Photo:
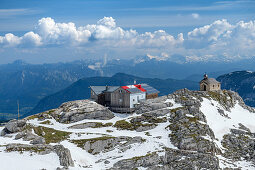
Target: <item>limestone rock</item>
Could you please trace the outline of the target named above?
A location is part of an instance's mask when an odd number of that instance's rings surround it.
[[[69,149],[66,148],[62,145],[56,145],[52,147],[54,148],[54,150],[59,157],[60,162],[60,166],[61,165],[65,167],[74,166],[74,163],[71,157],[71,155]]]
[[[30,142],[30,144],[35,144],[33,145],[38,144],[45,144],[46,143],[44,138],[39,136],[37,137]]]
[[[54,145],[54,146],[42,144],[31,145],[23,144],[8,144],[5,151],[10,152],[14,151],[23,152],[25,151],[33,153],[31,152],[33,152],[44,155],[44,154],[48,154],[52,152],[56,153],[58,156],[60,161],[60,165],[65,167],[74,166],[74,163],[71,157],[70,151],[62,145]]]
[[[134,169],[138,167],[144,167],[146,168],[151,167],[157,165],[159,165],[163,163],[163,158],[158,155],[159,154],[153,153],[152,154],[148,154],[144,156],[138,157],[134,157],[130,159],[121,160],[115,163],[111,169],[109,170],[117,170],[121,169],[126,170],[130,170]]]
[[[164,102],[167,100],[167,96],[162,96],[154,99],[150,99],[140,102],[140,104],[136,106],[136,113],[139,114],[156,111],[150,114],[158,114],[158,116],[161,116],[166,114],[170,112],[166,110],[166,108],[172,106],[173,104],[169,102]],[[157,113],[160,111],[158,110],[164,110],[160,113]]]
[[[126,150],[129,145],[135,143],[142,143],[143,141],[144,140],[140,137],[131,137],[121,136],[119,137],[108,137],[94,138],[87,140],[84,141],[83,148],[87,151],[92,154],[97,154],[103,151],[103,152],[107,152],[112,150],[116,148],[117,147],[121,150],[123,151]]]
[[[175,169],[179,170],[186,169],[190,169],[194,170],[199,169],[208,169],[213,170],[220,169],[219,165],[219,161],[218,158],[210,154],[207,154],[192,152],[180,150],[170,149],[166,149],[164,161],[164,165],[170,169]]]
[[[44,154],[48,154],[52,152],[53,151],[53,147],[50,145],[45,145],[41,144],[35,145],[19,144],[11,143],[13,144],[8,144],[6,147],[6,151],[9,152],[16,151],[21,152],[28,151],[26,152],[31,152],[31,153],[33,152],[44,155]]]
[[[57,110],[56,108],[54,113],[56,113],[60,114],[59,121],[59,122],[64,123],[70,123],[77,122],[81,120],[87,119],[91,119],[106,120],[111,119],[115,116],[114,115],[110,110],[103,106],[98,104],[95,102],[88,100],[77,100],[79,101],[74,101],[63,103]]]
[[[15,133],[21,131],[26,124],[26,121],[24,120],[18,120],[15,119],[11,120],[6,124],[4,129],[3,130],[2,129],[1,136],[5,136],[3,135],[10,133]]]

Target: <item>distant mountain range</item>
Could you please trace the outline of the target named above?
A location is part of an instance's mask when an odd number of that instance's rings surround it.
[[[0,65],[0,113],[11,113],[16,115],[17,111],[17,101],[19,101],[20,109],[21,114],[29,112],[38,102],[38,101],[46,96],[62,89],[81,78],[85,77],[88,75],[93,76],[97,75],[94,71],[88,68],[88,64],[84,62],[58,63],[54,64],[50,64],[34,65],[25,63],[22,61],[17,61],[10,64]]]
[[[246,104],[250,106],[255,107],[255,72],[247,71],[235,71],[237,72],[232,72],[228,74],[224,74],[224,75],[218,77],[217,80],[221,82],[222,86],[223,89],[232,90],[238,92],[239,94],[243,99]]]
[[[102,60],[104,61],[96,60],[84,60],[65,63],[41,64],[29,64],[22,61],[15,61],[14,63],[8,64],[0,65],[0,111],[1,115],[6,115],[2,113],[8,114],[8,118],[12,114],[16,116],[17,112],[17,101],[19,101],[21,114],[29,113],[38,103],[42,99],[47,96],[52,95],[59,91],[68,87],[68,86],[82,78],[95,77],[110,77],[117,73],[125,73],[130,75],[134,75],[138,77],[149,78],[167,79],[168,78],[180,80],[189,80],[187,81],[178,81],[184,84],[180,86],[185,88],[186,82],[190,81],[197,82],[201,79],[202,75],[207,72],[209,76],[215,78],[219,76],[236,70],[249,69],[254,69],[253,67],[255,63],[252,59],[238,62],[226,63],[211,62],[209,63],[205,62],[183,63],[174,62],[167,60],[158,60],[154,58],[150,58],[147,56],[142,56],[135,59],[126,60],[124,59]],[[178,85],[175,89],[179,89]],[[247,98],[246,100],[251,100]]]
[[[135,79],[137,83],[146,83],[150,85],[160,91],[160,95],[165,95],[173,92],[179,89],[186,88],[193,90],[197,90],[199,86],[197,82],[186,80],[165,79],[151,78],[143,78],[125,74],[119,73],[111,77],[94,77],[81,79],[76,82],[72,84],[68,87],[56,93],[46,97],[41,100],[33,110],[30,113],[23,115],[26,116],[36,113],[42,112],[50,109],[57,108],[60,104],[64,102],[82,99],[86,99],[90,97],[90,86],[109,85],[119,86],[133,84]]]

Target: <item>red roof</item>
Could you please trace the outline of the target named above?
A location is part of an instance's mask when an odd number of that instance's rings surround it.
[[[130,88],[126,86],[122,86],[121,88],[125,89],[125,90]]]
[[[144,92],[145,92],[147,91],[140,86],[142,85],[133,85],[136,87],[140,90]]]
[[[122,88],[129,93],[131,93],[126,89],[129,89],[129,87],[125,86],[121,86],[121,88]]]

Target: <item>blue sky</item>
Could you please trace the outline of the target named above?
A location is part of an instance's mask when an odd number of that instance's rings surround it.
[[[220,57],[226,60],[231,60],[233,55],[230,51],[231,40],[238,41],[238,55],[232,59],[252,57],[254,49],[248,44],[239,44],[239,42],[244,40],[254,44],[254,39],[255,1],[250,0],[228,1],[196,0],[128,0],[124,1],[120,0],[32,0],[0,0],[0,63],[5,63],[10,62],[16,59],[23,59],[29,62],[36,63],[66,61],[70,61],[78,59],[99,58],[106,53],[109,57],[116,58],[132,58],[143,55],[149,55],[158,58],[171,58],[171,55],[178,54],[185,56],[187,60],[219,60]],[[56,25],[55,32],[42,32],[42,29],[38,24],[41,19],[47,17],[52,19]],[[89,25],[97,25],[97,28],[92,30],[87,28],[89,32],[81,37],[69,38],[75,34],[80,36],[79,27],[84,27]],[[57,23],[71,23],[75,24],[77,31],[73,34],[68,33],[73,27],[63,30],[63,25],[59,27]],[[193,30],[208,26],[212,26],[206,29],[206,34],[201,28],[199,33]],[[234,35],[241,38],[238,40],[224,37]],[[116,24],[114,28],[108,25],[104,25],[106,21]],[[218,49],[224,43],[229,50]],[[99,20],[104,18],[100,25],[106,26],[106,29],[98,24]],[[25,37],[23,35],[29,32],[34,32]],[[151,35],[145,35],[145,31],[151,33]],[[165,33],[156,31],[164,29]],[[44,24],[52,20],[44,20]],[[219,34],[211,35],[219,30]],[[184,40],[181,40],[180,33],[182,34]],[[131,32],[130,29],[135,30],[137,33]],[[72,41],[72,43],[62,43],[62,42]],[[218,53],[213,56],[213,50]],[[151,43],[144,44],[144,40]],[[131,48],[126,49],[125,44]],[[10,33],[16,37],[11,36],[7,33]],[[121,46],[117,45],[121,41]],[[86,40],[82,39],[85,35]],[[122,28],[120,32],[118,28]],[[54,41],[52,38],[54,33]]]

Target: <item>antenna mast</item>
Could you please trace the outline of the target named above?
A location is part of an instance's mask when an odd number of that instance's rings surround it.
[[[19,119],[19,100],[17,100],[18,110],[18,121]]]

